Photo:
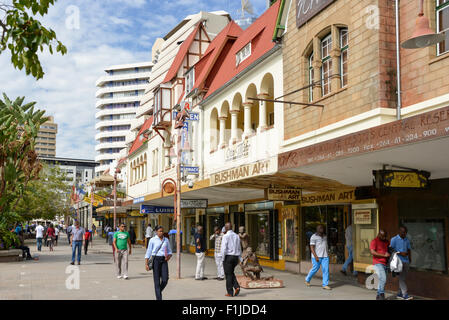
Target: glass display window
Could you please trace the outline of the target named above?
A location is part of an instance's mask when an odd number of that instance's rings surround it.
[[[195,235],[196,229],[196,217],[194,216],[187,216],[189,217],[185,217],[185,232],[184,230],[186,237],[186,244],[191,246],[195,246],[194,233]]]
[[[378,213],[377,204],[373,203],[369,203],[365,204],[353,204],[352,207],[353,229],[353,246],[354,268],[359,271],[366,271],[366,267],[372,265],[372,255],[370,249],[370,244],[373,239],[375,239],[379,231],[378,222]]]
[[[269,211],[263,211],[261,212],[253,212],[247,213],[247,227],[248,225],[247,232],[250,238],[250,246],[255,253],[259,256],[269,259],[270,257],[270,225],[269,227],[270,216]]]
[[[299,239],[298,206],[289,206],[282,208],[282,221],[283,247],[283,256],[285,260],[297,262],[299,257],[299,249],[298,245]]]
[[[215,244],[215,240],[209,240],[210,237],[214,231],[214,228],[217,227],[221,229],[224,225],[224,214],[208,214],[207,217],[207,227],[208,233],[205,234],[206,239],[207,237],[208,243],[208,249],[214,249]]]

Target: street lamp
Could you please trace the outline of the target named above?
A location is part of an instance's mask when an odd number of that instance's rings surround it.
[[[117,174],[122,172],[121,171],[120,168],[116,167],[114,174],[114,188],[113,193],[114,191],[114,208],[113,212],[114,226],[114,232],[116,229],[116,211],[117,193],[116,187],[117,183]]]
[[[441,33],[437,34],[430,28],[429,19],[424,16],[423,5],[424,0],[420,0],[420,11],[416,20],[416,25],[415,30],[411,38],[401,44],[402,48],[409,49],[415,49],[422,48],[434,45],[441,42],[445,40],[445,35]]]

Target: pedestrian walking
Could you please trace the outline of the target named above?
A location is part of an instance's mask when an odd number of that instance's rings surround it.
[[[207,280],[207,277],[204,277],[205,262],[206,248],[206,243],[205,238],[203,232],[203,227],[198,225],[197,230],[197,231],[194,236],[195,241],[196,245],[196,250],[197,264],[196,269],[195,280]]]
[[[149,223],[146,229],[145,235],[146,245],[145,243],[145,248],[148,248],[148,245],[150,240],[153,236],[153,232],[154,233],[152,228],[151,223]]]
[[[110,242],[109,241],[109,232],[113,231],[112,230],[112,228],[108,225],[107,225],[104,230],[105,232],[106,239],[106,243]]]
[[[73,227],[70,225],[69,225],[66,230],[67,235],[68,243],[71,244],[71,235]]]
[[[92,233],[88,230],[86,230],[84,234],[84,251],[85,255],[87,255],[89,242],[91,241]]]
[[[71,233],[71,239],[72,255],[72,259],[71,264],[73,265],[75,264],[75,260],[76,250],[77,252],[77,264],[80,265],[81,257],[81,252],[83,243],[83,239],[84,233],[85,233],[84,228],[80,227],[79,222],[80,221],[76,221]]]
[[[136,234],[133,227],[130,227],[129,233],[130,237],[131,245],[134,246],[136,242]]]
[[[224,270],[226,281],[226,288],[227,292],[224,296],[230,297],[239,295],[240,289],[240,285],[239,285],[235,275],[235,267],[238,265],[241,258],[241,248],[240,237],[232,229],[231,223],[227,222],[225,225],[225,230],[224,234],[222,238],[221,248],[221,252]]]
[[[54,247],[53,249],[55,238],[55,229],[54,229],[52,224],[50,224],[50,225],[47,229],[46,233],[47,245],[49,247],[50,251],[54,251]]]
[[[162,226],[156,226],[155,228],[156,236],[150,239],[148,247],[145,256],[145,267],[148,272],[150,269],[148,264],[151,257],[153,260],[153,276],[156,299],[158,300],[162,300],[162,293],[168,283],[169,277],[168,262],[172,256],[172,251],[168,239],[164,237],[164,231]]]
[[[123,277],[125,280],[128,279],[128,255],[131,255],[132,251],[131,243],[130,238],[130,234],[125,230],[125,226],[122,222],[119,227],[119,231],[114,234],[113,246],[115,250],[115,261],[117,277],[119,279]]]
[[[223,259],[221,252],[221,246],[225,228],[223,227],[221,231],[219,227],[215,227],[214,229],[214,233],[210,236],[210,240],[215,240],[214,245],[214,255],[215,261],[217,268],[217,276],[215,279],[220,281],[224,280],[224,276]]]
[[[344,263],[342,267],[341,273],[343,273],[346,277],[347,273],[347,269],[353,260],[353,246],[352,239],[353,235],[352,224],[351,224],[346,228],[345,233],[346,246],[348,251],[348,257]],[[357,272],[353,267],[353,275],[357,277]]]
[[[41,251],[42,246],[42,242],[44,235],[44,228],[39,221],[38,224],[36,227],[36,237],[37,247],[38,251]]]
[[[387,276],[387,265],[388,259],[390,255],[388,251],[389,243],[386,232],[384,230],[380,230],[376,238],[371,241],[370,246],[370,251],[373,256],[373,264],[375,272],[378,278],[378,288],[377,293],[376,300],[385,300],[385,287]]]
[[[54,231],[55,229],[55,238],[54,245],[57,246],[58,242],[59,235],[60,231],[60,227],[59,229],[58,226],[55,226]]]
[[[332,290],[328,285],[329,281],[329,261],[328,252],[327,237],[324,232],[324,225],[318,225],[316,230],[318,231],[313,235],[310,240],[311,257],[312,263],[312,267],[307,276],[305,280],[306,285],[310,287],[310,282],[312,278],[319,270],[321,267],[323,280],[322,281],[322,288],[326,290]]]
[[[390,247],[395,251],[393,252],[398,252],[398,255],[402,262],[402,270],[399,274],[399,285],[400,289],[397,295],[397,299],[410,300],[414,298],[410,296],[409,297],[406,282],[407,275],[409,271],[411,260],[411,247],[409,239],[407,238],[407,234],[408,230],[406,226],[400,226],[398,235],[392,238],[390,242]]]

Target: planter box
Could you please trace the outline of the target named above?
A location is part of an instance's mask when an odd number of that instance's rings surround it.
[[[18,249],[13,249],[9,250],[0,250],[0,262],[12,262],[21,261],[22,259],[22,250]]]

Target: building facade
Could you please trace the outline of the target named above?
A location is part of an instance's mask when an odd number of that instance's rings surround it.
[[[98,143],[95,148],[97,152],[96,161],[100,163],[96,170],[96,174],[100,174],[104,172],[115,159],[119,157],[120,150],[124,149],[126,135],[130,129],[132,120],[135,119],[136,111],[140,104],[140,100],[149,81],[153,64],[152,62],[143,62],[109,67],[105,69],[106,75],[97,80],[96,85],[98,88],[96,95],[97,100],[96,107],[98,110],[96,114],[96,127],[97,133],[95,138]]]
[[[54,117],[50,116],[48,121],[41,125],[37,136],[36,141],[35,149],[39,157],[56,157],[56,137],[58,130],[58,126],[54,121]]]

